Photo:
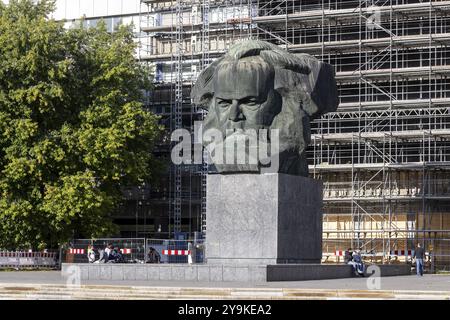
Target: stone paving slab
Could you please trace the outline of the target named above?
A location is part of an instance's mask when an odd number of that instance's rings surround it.
[[[294,289],[299,288],[303,289],[346,290],[366,290],[368,278],[348,278],[346,279],[334,279],[324,280],[302,281],[272,282],[254,284],[250,283],[229,282],[225,283],[221,282],[206,282],[180,281],[175,283],[172,281],[108,280],[99,280],[95,281],[85,280],[80,281],[82,285],[113,286],[120,288],[123,286],[140,287],[166,287],[189,288],[273,288]],[[422,278],[415,275],[380,278],[381,290],[434,291],[441,291],[445,292],[450,291],[450,275],[433,275],[425,274]],[[24,285],[31,284],[45,284],[54,285],[65,284],[66,280],[61,275],[61,271],[18,271],[10,272],[0,271],[0,284],[20,284]]]

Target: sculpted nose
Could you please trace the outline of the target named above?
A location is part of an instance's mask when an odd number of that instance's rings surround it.
[[[243,120],[245,119],[241,111],[240,104],[238,100],[232,100],[232,102],[229,113],[229,120],[234,121],[238,121]]]

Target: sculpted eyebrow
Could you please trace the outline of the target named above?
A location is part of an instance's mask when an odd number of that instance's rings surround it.
[[[230,103],[233,101],[230,99],[221,98],[217,98],[215,99],[219,102],[225,102]]]

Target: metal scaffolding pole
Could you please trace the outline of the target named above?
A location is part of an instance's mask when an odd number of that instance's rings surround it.
[[[173,60],[175,67],[174,115],[174,130],[181,129],[183,125],[182,121],[183,105],[183,68],[184,38],[183,15],[183,0],[176,0],[175,9],[175,30],[176,34],[175,50]],[[174,169],[174,189],[173,202],[174,236],[181,231],[182,207],[181,209],[182,195],[182,165],[173,165]]]

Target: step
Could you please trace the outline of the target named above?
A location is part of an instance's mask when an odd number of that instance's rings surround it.
[[[416,299],[420,298],[427,299],[450,299],[450,292],[442,291],[434,291],[378,290],[374,291],[364,290],[352,290],[300,289],[262,288],[194,288],[152,287],[131,287],[109,286],[94,286],[68,287],[60,285],[0,285],[0,299],[6,298],[17,299],[25,298],[32,299]]]

